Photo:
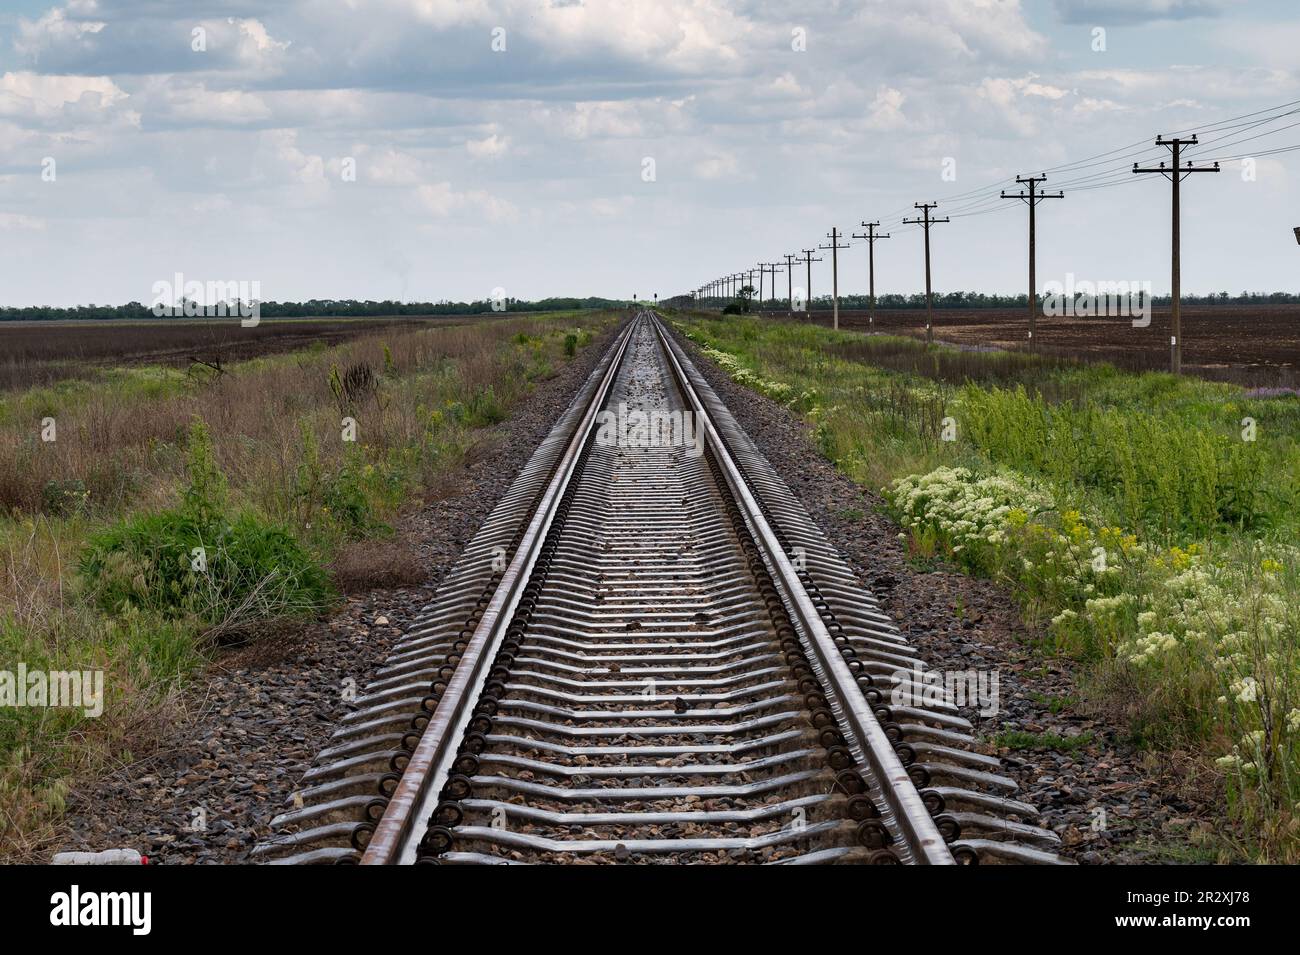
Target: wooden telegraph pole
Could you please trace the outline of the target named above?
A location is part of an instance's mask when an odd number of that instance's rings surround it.
[[[882,234],[878,233],[874,230],[880,226],[879,222],[864,222],[860,224],[868,230],[865,234],[852,234],[850,238],[859,238],[868,240],[869,256],[869,328],[874,329],[875,302],[874,283],[874,245],[875,241],[892,237],[888,233]]]
[[[838,331],[838,283],[837,254],[839,249],[846,249],[850,247],[846,244],[842,245],[838,242],[841,236],[838,232],[837,228],[833,227],[832,232],[826,235],[832,242],[828,245],[819,245],[819,250],[832,250],[833,280],[833,328]]]
[[[1181,334],[1180,281],[1180,182],[1190,173],[1221,172],[1218,161],[1211,167],[1207,166],[1195,167],[1193,163],[1182,164],[1181,151],[1184,146],[1199,144],[1195,134],[1190,139],[1157,137],[1156,145],[1170,148],[1172,155],[1172,167],[1167,167],[1163,160],[1158,167],[1139,168],[1135,161],[1133,168],[1134,174],[1149,174],[1156,173],[1166,176],[1172,184],[1172,243],[1170,369],[1172,374],[1181,374]]]
[[[1001,198],[1019,199],[1026,202],[1029,210],[1029,242],[1028,246],[1029,266],[1029,283],[1028,306],[1029,316],[1028,339],[1031,350],[1037,349],[1037,340],[1035,336],[1038,305],[1036,275],[1036,205],[1042,200],[1064,198],[1063,193],[1059,192],[1053,194],[1036,192],[1037,185],[1045,182],[1047,178],[1045,174],[1038,177],[1017,177],[1016,182],[1028,186],[1028,192],[1023,190],[1018,193],[1009,193],[1002,191]]]
[[[807,285],[805,299],[805,312],[811,315],[811,263],[817,261],[822,261],[822,258],[813,258],[812,253],[817,250],[811,249],[802,249],[807,271]]]
[[[772,277],[771,282],[771,297],[774,309],[777,302],[775,281],[777,272],[784,267],[779,262],[765,263]]]
[[[926,338],[927,344],[933,344],[933,315],[931,269],[930,240],[930,229],[932,225],[951,221],[948,217],[941,219],[934,219],[930,217],[930,211],[938,206],[938,202],[933,203],[914,203],[915,208],[922,210],[923,217],[903,220],[903,224],[918,224],[923,226],[924,232],[927,319],[926,326]]]
[[[783,257],[786,259],[787,283],[787,304],[790,314],[793,314],[792,281],[793,268],[792,267],[792,261],[799,256],[796,254],[787,254]],[[1300,230],[1298,230],[1297,237],[1300,241]]]

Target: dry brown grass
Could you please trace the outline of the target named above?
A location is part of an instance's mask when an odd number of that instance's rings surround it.
[[[201,319],[141,321],[53,322],[0,322],[0,392],[46,385],[65,379],[92,378],[111,366],[154,364],[185,370],[196,360],[226,366],[239,361],[304,348],[316,342],[335,344],[366,334],[391,334],[394,330],[470,323],[485,320],[482,316],[458,316],[454,318],[321,319],[317,320],[265,320],[253,328],[243,328],[236,319]]]
[[[309,351],[251,361],[218,378],[200,382],[162,371],[141,371],[119,381],[70,390],[37,390],[0,404],[0,510],[42,511],[44,490],[54,482],[84,486],[91,509],[113,512],[175,482],[182,472],[181,445],[194,416],[205,420],[232,486],[256,489],[255,502],[271,513],[283,513],[302,453],[304,426],[310,428],[327,459],[341,455],[340,420],[346,413],[358,421],[358,441],[379,454],[417,442],[428,426],[430,410],[446,400],[468,402],[490,387],[501,404],[509,404],[527,387],[528,347],[502,347],[519,334],[538,335],[545,327],[540,319],[516,319],[480,326],[406,330],[368,335],[327,351]],[[390,373],[381,397],[340,409],[328,382],[332,366],[344,371],[355,364],[369,367],[375,374]],[[54,418],[56,440],[42,441],[42,419]]]
[[[126,514],[175,504],[185,475],[185,443],[194,417],[205,421],[235,509],[249,509],[288,527],[323,561],[331,561],[336,579],[346,592],[420,584],[419,563],[403,540],[349,544],[375,531],[400,508],[440,489],[474,451],[478,428],[501,418],[562,360],[565,329],[603,327],[615,314],[584,314],[580,316],[511,318],[467,326],[390,330],[334,346],[266,357],[229,367],[227,374],[203,380],[170,370],[132,368],[98,381],[72,381],[0,397],[0,516],[0,582],[0,666],[104,670],[104,714],[92,720],[65,709],[0,711],[0,857],[23,858],[42,846],[73,785],[113,771],[154,750],[181,717],[181,687],[216,653],[218,640],[242,642],[235,659],[271,659],[290,651],[302,629],[279,621],[250,620],[236,632],[213,634],[210,622],[131,612],[109,614],[78,592],[75,566],[88,536]],[[303,492],[336,482],[345,467],[364,468],[366,523],[347,525],[328,510],[329,495]],[[351,396],[330,385],[356,367],[353,383],[375,376],[378,386],[351,389]],[[85,489],[85,505],[66,513],[79,494],[50,497],[50,484]],[[54,417],[58,437],[51,443],[39,440],[42,417]],[[342,441],[341,418],[356,418],[357,444]]]
[[[417,551],[409,541],[400,538],[395,540],[352,542],[340,548],[331,564],[331,576],[339,591],[348,595],[364,593],[373,590],[420,586],[426,582],[427,574]]]

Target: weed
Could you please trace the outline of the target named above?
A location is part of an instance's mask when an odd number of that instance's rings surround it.
[[[1032,733],[1016,730],[1000,732],[989,740],[995,748],[1015,750],[1034,750],[1043,749],[1066,753],[1078,751],[1091,745],[1095,736],[1090,730],[1074,736],[1063,736],[1053,733]]]

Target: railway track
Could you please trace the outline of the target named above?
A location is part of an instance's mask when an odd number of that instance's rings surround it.
[[[976,752],[968,723],[951,703],[898,697],[895,687],[924,665],[725,409],[658,318],[645,311],[626,324],[594,373],[336,732],[254,856],[273,863],[453,864],[606,863],[949,864],[1004,862],[1058,863],[1056,834],[1035,825],[1036,809],[1020,801],[996,759]]]

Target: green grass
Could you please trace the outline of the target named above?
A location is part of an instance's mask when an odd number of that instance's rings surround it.
[[[1074,752],[1085,748],[1093,743],[1094,735],[1090,730],[1074,736],[1063,736],[1053,733],[1031,733],[1017,730],[1001,732],[990,738],[989,742],[998,749],[1023,750],[1050,750],[1063,753]]]
[[[1031,693],[1030,698],[1038,705],[1046,708],[1051,714],[1056,715],[1076,707],[1079,701],[1077,697],[1053,695],[1038,693]]]
[[[899,522],[914,567],[945,561],[1001,582],[1017,597],[1027,619],[1047,633],[1041,649],[1082,662],[1092,694],[1126,715],[1134,737],[1149,747],[1199,751],[1222,779],[1226,803],[1261,859],[1300,859],[1300,689],[1300,398],[1257,398],[1238,386],[1015,353],[966,352],[888,336],[868,336],[800,323],[681,315],[678,326],[735,380],[785,405],[813,425],[817,448],[849,477],[884,496],[884,506]]]

